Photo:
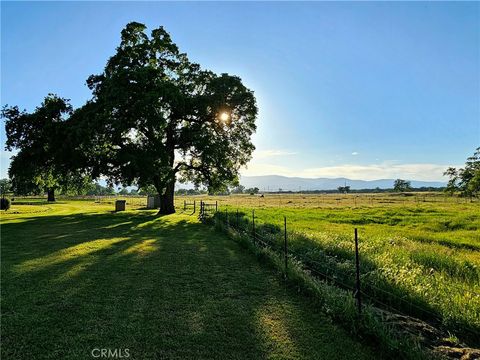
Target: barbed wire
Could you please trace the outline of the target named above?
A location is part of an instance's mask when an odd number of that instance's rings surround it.
[[[362,287],[359,293],[372,303],[382,308],[405,316],[414,313],[418,316],[420,312],[423,316],[428,315],[430,320],[442,324],[443,320],[442,316],[432,311],[397,294],[377,286],[368,281],[365,277],[369,272],[362,274]],[[216,219],[223,220],[222,223],[229,228],[235,230],[238,234],[246,236],[256,245],[273,250],[281,250],[281,242],[279,240],[280,234],[266,233],[258,229],[253,229],[253,222],[246,218],[245,214],[235,213],[226,213],[218,212],[213,215]],[[337,286],[355,293],[356,290],[354,281],[348,281],[348,274],[340,271],[336,265],[329,263],[320,261],[304,254],[294,253],[290,250],[288,258],[299,262],[304,270]],[[480,331],[467,325],[467,324],[461,328],[474,335],[480,335]],[[255,217],[255,226],[269,225],[269,224]],[[324,251],[320,253],[327,257],[326,261],[333,261]],[[408,312],[404,309],[407,307],[411,310]],[[388,301],[391,304],[387,304],[384,300]]]

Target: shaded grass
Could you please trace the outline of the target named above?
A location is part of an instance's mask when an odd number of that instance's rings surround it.
[[[2,214],[2,304],[2,357],[10,359],[79,359],[90,358],[92,348],[129,349],[132,359],[251,359],[266,358],[289,359],[341,359],[351,357],[368,359],[374,356],[368,348],[353,340],[342,330],[331,324],[310,298],[300,295],[280,281],[275,272],[264,267],[235,243],[199,223],[192,216],[174,215],[157,218],[152,211],[134,211],[112,214],[106,205],[86,205],[84,201],[54,204],[51,211],[39,213]]]

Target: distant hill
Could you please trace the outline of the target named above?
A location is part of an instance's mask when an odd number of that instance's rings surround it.
[[[275,175],[268,175],[266,176],[241,176],[240,183],[247,188],[257,187],[262,191],[277,191],[281,188],[284,191],[288,191],[331,190],[335,190],[340,186],[344,186],[345,183],[350,186],[352,190],[373,189],[377,188],[384,189],[389,189],[393,188],[394,179],[383,179],[367,181],[365,180],[353,180],[345,178],[312,178],[290,177]],[[446,182],[424,181],[420,181],[410,180],[412,187],[416,188],[425,187],[441,187],[446,186]],[[190,189],[194,188],[193,184],[189,183],[184,184],[177,181],[176,188]],[[105,180],[99,180],[98,183],[103,186],[107,185]],[[137,189],[137,186],[130,186],[126,189]]]
[[[311,178],[289,177],[274,175],[269,175],[265,176],[241,176],[240,183],[247,188],[257,187],[262,191],[277,191],[281,188],[283,191],[316,190],[335,190],[340,186],[344,186],[345,182],[352,190],[371,189],[379,188],[384,189],[393,188],[394,179],[384,179],[365,181],[367,180],[353,180],[345,178]],[[411,180],[411,186],[415,188],[424,187],[442,187],[446,185],[446,182],[426,181],[421,181]]]

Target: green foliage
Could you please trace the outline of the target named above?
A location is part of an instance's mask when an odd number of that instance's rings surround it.
[[[257,109],[253,92],[246,88],[238,77],[225,74],[217,75],[209,71],[201,70],[199,65],[189,61],[186,54],[180,52],[168,33],[161,27],[155,29],[148,35],[144,24],[131,22],[122,30],[121,41],[116,53],[109,59],[103,74],[90,76],[87,82],[93,93],[93,98],[73,115],[77,123],[83,125],[84,139],[88,139],[88,149],[94,174],[101,173],[107,176],[111,182],[129,185],[136,183],[142,188],[153,185],[157,193],[162,195],[161,213],[173,212],[173,194],[175,180],[177,176],[183,181],[190,181],[197,185],[206,185],[211,193],[237,181],[239,168],[249,162],[254,146],[249,139],[255,130]]]
[[[11,204],[11,202],[9,198],[2,197],[1,199],[0,197],[0,210],[5,210],[5,211],[9,209]]]
[[[157,194],[157,191],[153,185],[145,185],[147,186],[140,187],[138,192],[140,196],[141,195],[153,195]]]
[[[0,194],[2,194],[2,195],[10,192],[12,188],[11,182],[9,179],[5,178],[1,179],[0,180]]]
[[[259,192],[259,188],[257,187],[252,187],[254,188],[249,188],[244,190],[245,193],[248,194],[252,195],[260,193]]]
[[[235,187],[231,190],[232,195],[233,194],[243,194],[245,191],[245,186],[241,185],[239,185]]]
[[[145,25],[131,21],[121,32],[121,41],[115,53],[108,61],[102,74],[89,76],[87,82],[93,96],[85,105],[74,111],[67,100],[51,94],[33,113],[22,112],[16,107],[4,107],[2,117],[6,118],[7,150],[20,149],[14,157],[9,172],[15,192],[21,194],[40,193],[47,190],[52,196],[55,189],[62,189],[68,194],[73,178],[76,185],[82,184],[88,187],[91,180],[103,175],[107,177],[110,184],[130,185],[134,183],[143,188],[154,186],[157,194],[161,195],[160,213],[174,213],[174,188],[176,179],[193,182],[196,186],[205,185],[210,193],[226,190],[227,186],[238,184],[239,169],[249,161],[254,148],[250,138],[256,129],[255,122],[257,112],[256,101],[252,91],[246,88],[239,77],[202,70],[199,65],[191,62],[185,53],[181,53],[162,26],[147,34]]]
[[[398,192],[402,192],[409,191],[412,189],[411,186],[411,182],[409,181],[404,180],[400,179],[395,179],[393,187],[394,191]]]
[[[17,106],[10,107],[6,106],[2,109],[2,118],[6,118],[5,127],[7,137],[6,144],[6,149],[11,150],[15,149],[20,150],[12,158],[9,170],[13,193],[22,195],[39,194],[48,191],[52,193],[56,189],[62,190],[66,193],[74,189],[78,190],[90,182],[91,180],[70,164],[71,159],[68,155],[72,153],[69,142],[65,141],[68,130],[67,121],[73,110],[67,99],[61,98],[53,94],[49,94],[40,105],[31,113],[19,110]]]
[[[338,190],[338,192],[343,193],[349,193],[350,191],[350,186],[341,186],[337,188]]]
[[[480,147],[478,147],[473,155],[467,159],[464,168],[455,169],[457,168],[449,167],[444,173],[444,175],[450,177],[445,191],[451,194],[453,194],[458,191],[463,197],[476,197],[480,196]]]
[[[95,195],[99,196],[106,195],[114,195],[115,191],[113,187],[109,186],[105,187],[97,183],[91,185],[87,191],[86,195]]]
[[[119,192],[118,190],[118,194],[121,195],[127,195],[129,194],[129,190],[126,188],[122,188]]]
[[[208,194],[207,190],[203,189],[179,189],[175,191],[176,195],[187,195],[192,196],[197,195]]]

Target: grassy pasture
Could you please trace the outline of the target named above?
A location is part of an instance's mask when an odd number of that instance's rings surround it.
[[[1,213],[1,310],[2,314],[1,353],[3,359],[89,359],[93,348],[128,349],[131,359],[337,359],[354,358],[358,359],[381,358],[367,347],[350,338],[345,332],[329,322],[312,300],[287,287],[274,271],[264,266],[237,244],[211,228],[198,223],[195,216],[184,214],[156,217],[154,211],[130,209],[121,213],[111,213],[112,203],[85,201],[60,201],[54,204],[13,204],[11,210]]]
[[[397,305],[404,312],[430,320],[437,319],[446,329],[462,337],[468,338],[478,345],[479,340],[471,332],[480,332],[480,203],[446,197],[442,194],[415,194],[409,197],[388,194],[342,195],[282,195],[248,196],[208,197],[208,202],[218,201],[220,211],[228,210],[233,222],[237,208],[249,220],[254,209],[258,231],[277,234],[276,238],[280,242],[283,225],[283,215],[287,217],[291,250],[316,260],[319,267],[330,275],[351,283],[354,277],[354,250],[353,233],[355,226],[359,232],[363,283],[373,285],[369,291],[388,305]],[[178,205],[194,198],[178,198]],[[389,291],[395,297],[387,296],[381,291]],[[421,312],[416,306],[426,310]]]

